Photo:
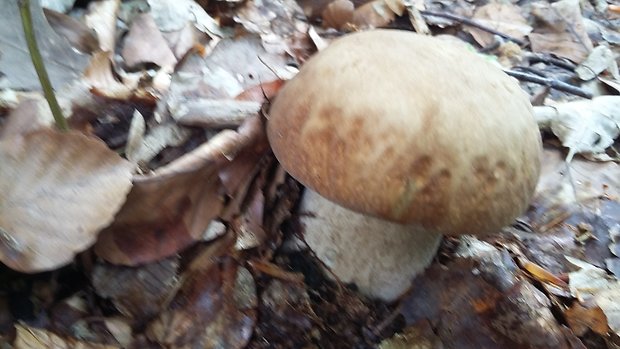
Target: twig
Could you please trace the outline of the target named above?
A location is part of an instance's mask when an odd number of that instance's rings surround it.
[[[525,73],[512,70],[504,69],[505,73],[516,78],[520,80],[531,82],[539,84],[553,88],[557,90],[569,93],[586,98],[590,99],[594,96],[590,93],[578,87],[574,86],[558,80],[547,78]]]
[[[576,65],[568,61],[558,58],[550,57],[546,55],[526,54],[524,58],[527,58],[530,63],[534,63],[541,62],[551,64],[556,66],[570,71],[575,71]]]
[[[37,45],[33,26],[29,0],[18,0],[21,18],[25,37],[33,64],[40,81],[45,97],[48,103],[55,121],[56,127],[63,131],[67,131],[69,128],[66,120],[62,114],[62,112],[55,95],[48,75],[43,62],[43,59]]]
[[[522,40],[513,37],[509,35],[488,27],[473,20],[468,18],[449,13],[445,13],[425,10],[419,12],[425,16],[431,16],[444,18],[456,21],[468,26],[474,27],[479,29],[499,36],[510,41],[514,42],[520,46],[526,46],[527,43]]]

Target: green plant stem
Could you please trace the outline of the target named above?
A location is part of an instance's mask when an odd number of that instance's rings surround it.
[[[18,0],[23,28],[26,40],[32,61],[39,79],[46,99],[48,103],[55,121],[56,127],[63,131],[67,131],[69,128],[66,120],[63,115],[55,95],[40,52],[38,48],[32,23],[32,19],[29,0]]]

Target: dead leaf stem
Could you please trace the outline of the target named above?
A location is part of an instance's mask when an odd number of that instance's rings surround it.
[[[40,81],[44,94],[55,120],[56,127],[63,131],[67,131],[69,128],[66,120],[63,115],[55,95],[46,69],[40,52],[38,48],[33,26],[29,0],[19,0],[18,3],[25,37],[33,64]]]

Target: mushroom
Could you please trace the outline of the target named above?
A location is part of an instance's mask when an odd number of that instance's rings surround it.
[[[494,232],[511,222],[526,209],[535,188],[540,170],[541,140],[528,97],[515,80],[488,61],[460,45],[448,41],[397,30],[374,30],[344,36],[308,60],[297,75],[282,88],[270,109],[267,132],[274,154],[290,175],[325,198],[319,200],[307,190],[302,199],[302,209],[317,211],[304,217],[305,237],[310,247],[338,278],[355,282],[362,292],[372,297],[393,300],[406,290],[396,275],[385,278],[395,283],[381,283],[379,268],[388,273],[403,273],[395,264],[409,265],[410,271],[405,277],[410,282],[414,275],[429,264],[441,234],[485,234]],[[349,271],[341,272],[335,255],[350,264],[356,258],[372,264],[370,276],[356,279]],[[360,214],[373,217],[367,229],[356,223],[351,229],[342,223],[348,213],[357,222]],[[411,249],[410,262],[384,258],[394,251],[403,257],[402,249]],[[397,234],[425,234],[418,240],[392,236]],[[372,257],[360,251],[362,243],[365,250],[382,249]],[[331,205],[328,200],[344,209],[319,209],[324,205]],[[354,272],[361,276],[367,266],[359,264]],[[329,225],[314,222],[331,214],[338,217],[322,219]],[[366,235],[356,241],[352,234]]]

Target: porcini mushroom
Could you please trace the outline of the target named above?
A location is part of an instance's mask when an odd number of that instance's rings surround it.
[[[344,36],[307,61],[296,76],[281,89],[269,112],[268,135],[274,154],[286,170],[301,183],[327,199],[351,211],[408,226],[399,230],[401,234],[481,234],[493,232],[510,223],[525,210],[533,193],[540,170],[541,140],[528,98],[514,79],[475,53],[451,42],[398,30],[375,30]],[[311,224],[314,218],[310,215],[305,218],[306,240],[319,257],[318,244],[311,241],[330,240],[324,234],[342,234],[342,227],[313,236],[320,230]],[[392,300],[397,292],[390,292],[393,285],[384,285],[380,290],[371,286],[376,280],[369,280],[358,287],[371,296]],[[385,234],[397,234],[377,226],[374,231],[358,228],[352,230],[367,235],[367,244]],[[383,255],[403,247],[385,245]],[[338,251],[346,251],[348,241],[342,241]],[[391,262],[375,259],[377,265]],[[435,254],[436,242],[429,245]]]

